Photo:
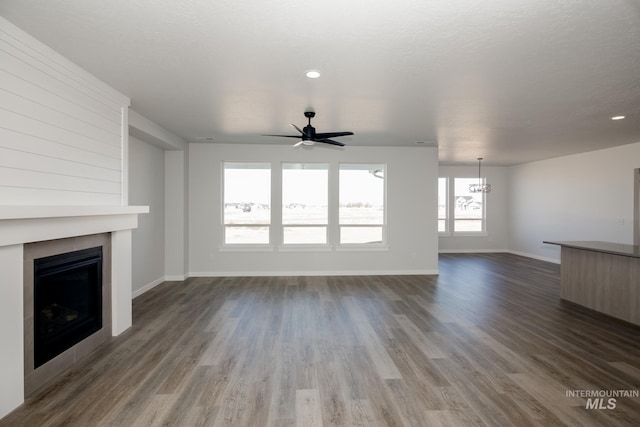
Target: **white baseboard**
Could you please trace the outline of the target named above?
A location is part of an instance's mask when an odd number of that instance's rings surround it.
[[[522,256],[539,260],[553,263],[558,264],[560,264],[560,260],[555,258],[544,257],[537,255],[524,252],[516,251],[507,251],[510,253],[516,255]]]
[[[167,280],[165,277],[161,277],[149,283],[138,289],[132,291],[132,299],[137,297],[145,293],[153,288],[158,285],[166,281]]]
[[[255,271],[251,272],[247,271],[209,272],[193,272],[186,276],[167,276],[159,278],[132,292],[132,299],[137,297],[147,292],[162,283],[169,281],[183,281],[190,277],[259,277],[296,276],[364,276],[389,275],[439,275],[438,269],[429,270],[413,270],[371,271],[274,271]]]
[[[189,276],[185,275],[170,275],[164,277],[164,281],[182,281],[186,280]]]
[[[439,253],[446,254],[451,254],[460,253],[464,254],[481,253],[508,253],[521,256],[539,260],[553,263],[560,264],[560,260],[554,258],[544,257],[537,255],[524,252],[508,250],[506,249],[495,250],[487,249],[463,249],[459,250],[440,250]]]
[[[190,272],[188,277],[257,277],[262,276],[266,277],[281,276],[365,276],[388,275],[438,275],[438,269],[425,269],[423,270],[406,270],[362,271],[234,271],[212,272]]]
[[[506,249],[447,249],[443,250],[439,250],[439,253],[445,253],[443,254],[452,253],[508,253],[510,252]]]

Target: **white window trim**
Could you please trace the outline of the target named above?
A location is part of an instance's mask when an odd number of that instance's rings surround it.
[[[281,162],[225,160],[221,162],[221,236],[222,242],[217,246],[220,252],[354,252],[366,252],[385,251],[389,250],[387,231],[388,227],[387,179],[388,169],[386,164],[374,162],[351,162],[343,163],[338,161],[322,162],[289,161]],[[225,163],[270,164],[271,170],[271,215],[269,224],[224,224],[224,167]],[[327,224],[284,224],[282,220],[282,176],[284,163],[323,164],[328,165],[328,192],[329,196],[328,205],[329,214]],[[341,164],[354,164],[358,165],[375,164],[383,164],[385,169],[384,190],[384,212],[382,224],[340,224],[339,217],[339,177]],[[269,227],[269,243],[225,243],[224,238],[227,227],[241,227],[244,226],[250,227],[257,226]],[[325,227],[327,232],[327,243],[283,243],[284,227]],[[340,243],[340,227],[382,227],[382,243]]]
[[[223,244],[219,245],[219,251],[222,252],[271,252],[275,251],[274,245],[268,244],[239,244]]]
[[[438,231],[439,236],[451,236],[450,215],[450,208],[449,210],[450,202],[449,197],[450,177],[438,177],[438,182],[441,178],[445,178],[445,219],[444,217],[445,231]],[[438,224],[440,220],[439,213],[438,214],[436,228],[438,228]],[[439,181],[438,183],[438,193],[439,191]],[[439,200],[439,193],[438,195],[438,202]]]
[[[314,243],[308,244],[293,243],[289,244],[283,244],[278,246],[278,251],[281,252],[328,252],[332,251],[332,245],[328,244],[318,244]]]
[[[220,252],[240,252],[244,251],[251,252],[267,252],[275,250],[272,243],[273,223],[273,163],[266,161],[252,161],[222,160],[220,163],[220,193],[221,197],[220,214],[220,234],[222,242],[218,246]],[[271,200],[270,213],[270,218],[269,223],[263,224],[225,224],[225,193],[224,189],[225,181],[225,164],[234,164],[244,164],[248,166],[253,165],[264,165],[269,164],[269,168],[271,177],[271,191],[270,196]],[[260,226],[269,228],[269,243],[226,243],[225,239],[227,227],[254,227]]]
[[[331,213],[331,184],[332,166],[331,162],[310,162],[284,161],[279,164],[280,181],[278,182],[279,188],[272,187],[272,195],[274,190],[278,191],[280,202],[279,208],[280,208],[277,224],[279,235],[278,251],[287,252],[322,251],[331,251],[330,235]],[[322,224],[303,224],[299,223],[293,224],[284,223],[283,218],[283,188],[285,164],[319,165],[326,166],[327,176],[327,222]],[[324,227],[326,231],[326,243],[284,243],[284,228],[288,228],[303,227]],[[316,168],[320,170],[326,169]]]
[[[388,239],[387,235],[388,223],[387,217],[388,211],[388,193],[387,189],[388,183],[388,167],[387,163],[369,162],[360,163],[356,162],[339,162],[337,165],[336,177],[335,175],[337,189],[335,194],[336,200],[336,210],[335,214],[336,222],[335,232],[336,236],[336,251],[381,251],[388,250]],[[340,222],[339,211],[339,198],[340,194],[339,187],[339,178],[341,165],[371,165],[373,164],[381,164],[384,168],[383,197],[383,204],[384,210],[381,224],[344,224]],[[340,231],[342,227],[382,227],[382,243],[344,243],[340,242]]]
[[[482,193],[482,205],[483,213],[481,223],[482,223],[482,227],[481,231],[460,231],[456,232],[454,227],[455,217],[455,186],[451,186],[451,181],[457,178],[467,178],[472,179],[477,177],[455,176],[442,176],[438,178],[446,178],[447,204],[447,215],[445,221],[445,232],[438,232],[439,237],[485,237],[489,235],[487,231],[487,200],[486,193]],[[486,182],[486,177],[482,177],[483,182]]]
[[[390,247],[386,244],[382,243],[367,244],[355,243],[343,243],[345,244],[340,244],[335,247],[335,252],[375,252],[388,251]]]

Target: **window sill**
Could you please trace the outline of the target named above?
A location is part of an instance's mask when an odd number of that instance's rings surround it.
[[[229,244],[225,245],[219,245],[219,252],[272,252],[275,250],[273,246],[269,245],[253,244]]]
[[[384,251],[388,251],[390,246],[386,245],[380,245],[352,244],[343,244],[335,247],[336,252],[365,252]]]
[[[488,232],[460,232],[456,233],[439,233],[439,237],[484,237],[488,236]]]
[[[282,245],[278,247],[278,251],[283,252],[331,252],[331,245],[306,244],[285,244],[287,245]]]

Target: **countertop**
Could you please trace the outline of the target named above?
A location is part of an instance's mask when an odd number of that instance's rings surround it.
[[[592,251],[617,255],[638,258],[640,258],[640,246],[599,241],[543,241],[543,243],[558,245],[565,247]]]

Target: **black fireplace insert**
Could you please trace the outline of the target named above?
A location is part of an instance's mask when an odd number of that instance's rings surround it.
[[[102,246],[36,259],[34,265],[34,368],[37,368],[102,328]]]

